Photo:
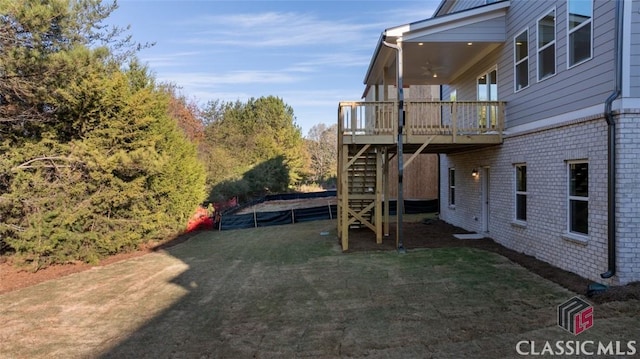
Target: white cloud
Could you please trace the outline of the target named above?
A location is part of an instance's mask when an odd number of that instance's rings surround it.
[[[298,82],[303,78],[294,76],[284,71],[230,71],[230,72],[216,74],[216,73],[185,72],[175,73],[165,73],[157,77],[162,81],[166,81],[178,83],[185,88],[199,88],[203,87],[212,88],[228,85],[257,84],[282,84]]]
[[[182,64],[184,59],[188,59],[199,55],[203,53],[200,51],[190,51],[188,52],[179,52],[162,54],[150,56],[141,56],[141,60],[149,64],[149,66],[153,68],[168,67],[177,66]]]
[[[369,62],[369,57],[365,55],[357,53],[325,53],[314,57],[314,58],[307,61],[300,62],[298,66],[314,67],[323,66],[350,67],[359,67],[368,66]]]
[[[316,46],[342,44],[357,44],[367,37],[372,31],[377,32],[381,30],[381,23],[358,23],[354,21],[342,20],[323,20],[309,14],[290,12],[264,12],[262,13],[252,13],[203,16],[189,21],[190,25],[201,25],[213,30],[200,31],[185,42],[196,44],[202,44],[251,47],[281,47],[305,45],[310,46]]]

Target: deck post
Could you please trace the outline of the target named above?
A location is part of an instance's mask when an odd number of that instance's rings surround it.
[[[348,194],[349,190],[348,185],[348,166],[344,166],[347,162],[349,149],[348,145],[343,145],[341,150],[341,174],[340,178],[341,196],[341,201],[340,205],[341,207],[340,220],[341,226],[340,230],[342,234],[341,235],[341,240],[342,250],[344,251],[348,250],[348,231],[349,227],[348,218],[349,203]]]
[[[352,104],[350,117],[351,132],[352,140],[354,139],[357,131],[357,104],[353,103],[355,104]]]
[[[468,146],[481,146],[502,143],[502,139],[505,117],[505,103],[499,102],[492,106],[496,107],[495,131],[482,131],[476,120],[475,127],[473,120],[478,105],[478,101],[466,101],[430,102],[425,106],[406,103],[403,96],[401,43],[388,45],[398,51],[398,101],[352,102],[341,102],[338,111],[338,138],[337,225],[339,241],[344,251],[349,249],[349,229],[355,223],[359,223],[374,231],[377,243],[382,243],[383,237],[390,235],[390,221],[391,179],[389,166],[394,156],[398,156],[398,174],[396,247],[399,253],[404,253],[403,232],[404,197],[403,192],[403,170],[416,159],[417,155],[425,151],[430,153],[446,149],[462,149]],[[381,114],[385,117],[383,123],[378,123],[378,132],[361,127]],[[440,112],[440,124],[431,118],[436,112]],[[445,106],[451,106],[449,111],[431,111]],[[389,89],[381,87],[378,97]],[[354,177],[360,186],[354,190]],[[411,150],[408,157],[404,157],[404,150]],[[375,165],[372,163],[373,157],[372,148],[375,152]],[[372,166],[375,166],[375,179],[373,176]],[[459,130],[462,135],[457,137]],[[365,210],[361,207],[366,204]]]
[[[383,151],[384,155],[383,175],[384,199],[384,236],[389,237],[389,231],[390,217],[389,213],[390,203],[390,192],[389,183],[390,185],[389,176],[389,163],[390,159],[388,151],[388,147],[385,146]]]
[[[381,245],[382,241],[383,230],[382,211],[383,171],[383,152],[379,146],[376,150],[376,177],[375,200],[375,214],[376,243]]]
[[[338,109],[338,133],[337,154],[338,152],[337,161],[337,190],[336,194],[337,200],[336,204],[337,212],[337,233],[338,239],[342,239],[341,212],[345,209],[341,207],[341,202],[342,178],[344,174],[342,170],[343,166],[342,157],[343,146],[344,116],[344,108],[341,102]]]
[[[451,117],[452,127],[452,142],[456,144],[457,124],[457,102],[454,101],[452,105],[452,113]]]
[[[396,77],[397,97],[398,124],[397,131],[398,165],[398,181],[397,220],[396,246],[399,252],[403,253],[405,250],[403,240],[403,209],[404,211],[403,195],[403,134],[405,122],[404,109],[403,74],[403,59],[402,40],[400,38],[396,40],[396,44],[392,44],[385,41],[382,43],[386,46],[396,50],[397,78]]]

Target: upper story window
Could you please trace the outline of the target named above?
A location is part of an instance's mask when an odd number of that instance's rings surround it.
[[[555,9],[553,9],[537,21],[537,45],[538,77],[539,81],[554,75],[556,71],[556,51],[555,46],[556,42]]]
[[[514,60],[515,66],[514,70],[515,88],[516,92],[529,86],[529,75],[528,34],[528,30],[527,28],[514,38]]]
[[[592,38],[593,0],[568,0],[568,23],[567,27],[568,33],[568,67],[574,66],[592,58]]]

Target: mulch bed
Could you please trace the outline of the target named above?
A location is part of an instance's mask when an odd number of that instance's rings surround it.
[[[497,253],[522,266],[534,273],[579,294],[587,295],[589,284],[594,282],[578,275],[558,268],[536,258],[507,248],[489,238],[477,240],[464,240],[456,239],[452,234],[470,233],[440,220],[428,220],[422,221],[422,223],[403,223],[403,243],[406,250],[421,248],[470,247]],[[396,237],[395,222],[390,229],[390,236],[383,239],[383,244],[375,244],[375,234],[370,229],[352,229],[349,233],[349,252],[368,251],[381,251],[396,250]],[[589,297],[592,302],[598,303],[636,299],[640,300],[640,281],[623,286],[610,287],[607,291],[593,294]]]

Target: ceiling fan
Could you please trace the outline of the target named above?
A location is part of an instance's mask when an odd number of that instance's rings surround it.
[[[425,65],[419,67],[423,70],[422,71],[421,75],[424,76],[436,78],[438,77],[438,73],[440,73],[444,67],[438,66],[432,66],[429,61],[426,61]]]

